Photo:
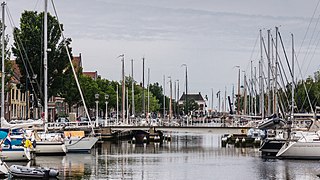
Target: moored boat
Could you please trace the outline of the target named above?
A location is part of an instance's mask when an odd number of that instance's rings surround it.
[[[59,171],[54,169],[38,167],[37,168],[24,166],[18,165],[13,165],[9,167],[9,172],[13,177],[24,178],[38,178],[45,179],[57,177],[59,175]]]
[[[85,135],[84,131],[66,131],[64,132],[65,138],[64,142],[68,153],[71,152],[90,152],[90,151],[96,143],[98,140],[98,138],[92,135],[90,136],[85,136]]]
[[[281,148],[276,155],[276,157],[280,158],[291,159],[320,159],[320,136],[319,132],[305,132],[300,134],[300,138],[298,140],[294,138],[292,138],[285,143]]]

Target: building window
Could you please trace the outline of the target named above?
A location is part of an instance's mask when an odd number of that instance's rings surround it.
[[[12,89],[11,91],[12,97],[11,95],[12,99],[11,97],[12,101],[15,96],[15,89]]]
[[[15,93],[16,95],[15,99],[18,100],[19,100],[19,96],[17,88]]]

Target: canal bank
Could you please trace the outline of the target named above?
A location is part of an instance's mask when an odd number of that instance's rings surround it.
[[[59,169],[60,173],[59,179],[161,179],[176,179],[180,180],[189,179],[244,179],[248,180],[265,179],[318,179],[317,175],[320,170],[320,166],[318,161],[284,160],[270,159],[262,159],[258,148],[247,148],[221,147],[221,135],[209,134],[181,133],[171,133],[172,138],[171,142],[165,140],[162,144],[153,142],[148,144],[132,144],[127,141],[106,141],[97,145],[91,154],[68,154],[64,157],[39,157],[34,165],[44,166],[48,166]]]

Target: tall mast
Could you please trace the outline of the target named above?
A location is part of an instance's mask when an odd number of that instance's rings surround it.
[[[291,104],[292,108],[291,112],[292,110],[291,117],[291,121],[293,121],[294,117],[294,36],[295,35],[291,34],[292,38],[292,91],[291,89],[292,93],[292,100]]]
[[[177,99],[181,98],[179,96],[179,80],[177,80]],[[177,111],[178,117],[180,115],[179,108],[179,104],[177,107]],[[179,101],[178,99],[177,102]]]
[[[176,115],[176,106],[177,102],[176,104],[177,100],[176,87],[176,81],[174,81],[174,96],[175,102],[173,108],[175,110],[173,110],[175,117]]]
[[[127,109],[126,113],[127,117],[126,118],[126,122],[128,125],[129,119],[129,98],[128,93],[129,95],[129,90],[127,86],[126,88],[126,111]]]
[[[5,5],[6,5],[4,1],[1,5],[2,5],[2,71],[1,76],[2,80],[1,97],[1,118],[4,118],[4,100],[5,94],[4,90],[5,78],[5,59],[5,40]],[[1,124],[0,122],[0,126],[1,128]]]
[[[47,49],[48,51],[47,42],[47,0],[45,0],[45,4],[44,10],[45,8],[44,17],[44,108],[45,112],[44,113],[45,131],[47,131],[48,113],[48,93],[47,91],[48,85],[47,81],[48,81],[47,69],[48,71],[47,62]]]
[[[262,119],[265,117],[264,106],[264,89],[263,85],[264,87],[263,76],[263,48],[262,39],[263,41],[262,36],[262,30],[260,30],[260,54],[261,58],[259,64],[259,70],[260,86],[260,108]]]
[[[250,93],[250,100],[249,98],[250,104],[250,108],[249,113],[250,115],[253,114],[254,110],[253,111],[254,106],[253,99],[254,99],[253,86],[253,61],[251,60],[250,75],[250,81],[249,79],[250,87],[249,89]]]
[[[257,80],[256,67],[254,67],[254,87],[255,85],[254,92],[255,96],[254,101],[254,114],[256,117],[257,113],[257,94],[256,89],[257,85],[256,84]]]
[[[121,58],[122,64],[122,117],[123,123],[129,124],[127,123],[129,122],[125,122],[125,82],[124,67],[124,54],[122,54],[122,60]]]
[[[219,90],[217,94],[218,96],[218,112],[221,113],[221,99],[220,92],[222,91]]]
[[[134,93],[134,82],[133,67],[133,58],[131,61],[131,70],[132,84],[132,117],[135,117],[135,108]]]
[[[170,97],[169,110],[169,120],[171,120],[172,116],[172,81],[171,77],[167,77],[171,80],[169,80],[170,93]]]
[[[231,101],[232,105],[234,104],[234,83],[232,86],[232,100]],[[234,106],[232,106],[231,107],[232,109],[229,110],[234,113]]]
[[[149,118],[150,106],[150,68],[148,68],[148,72],[147,87],[147,99],[148,97],[147,106],[147,120]]]
[[[279,111],[278,110],[278,104],[277,87],[278,71],[278,27],[276,27],[276,34],[275,51],[275,72],[274,87],[275,91],[274,96],[274,114],[275,112],[278,116]]]
[[[244,115],[247,115],[247,83],[246,78],[246,74],[244,71],[244,104],[243,102],[244,106]]]
[[[211,88],[212,93],[211,91],[212,94],[210,95],[212,95],[211,100],[211,113],[213,110],[213,99],[214,93],[213,92],[213,88]]]
[[[165,74],[163,77],[163,117],[165,120],[165,114],[166,116],[165,112],[166,114],[165,107],[166,106],[165,103],[166,105],[165,101],[166,97],[165,99]]]
[[[240,96],[241,98],[240,93],[240,67],[239,65],[238,76],[238,86],[237,101],[237,114],[240,115]]]
[[[224,112],[227,112],[227,87],[225,86],[224,100],[224,106],[223,109],[224,107]]]
[[[142,60],[143,64],[142,73],[142,77],[143,75],[142,80],[143,93],[142,102],[142,113],[145,114],[145,98],[144,83],[144,75],[145,69],[144,71],[145,65],[144,67],[145,60],[143,56]]]
[[[267,116],[270,116],[271,114],[271,92],[270,94],[271,90],[270,80],[271,68],[271,64],[270,57],[271,53],[270,44],[270,30],[266,31],[268,32],[268,58],[267,56],[268,60],[268,71],[267,84],[268,82],[267,87],[268,85],[267,89],[268,97],[268,103],[267,101],[268,107]]]

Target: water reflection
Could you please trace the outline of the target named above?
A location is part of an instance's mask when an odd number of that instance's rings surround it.
[[[258,149],[248,148],[237,148],[231,147],[221,148],[220,140],[221,136],[208,134],[172,134],[172,142],[141,144],[132,144],[126,141],[106,142],[97,145],[91,154],[67,154],[66,156],[50,157],[37,157],[35,164],[40,166],[57,168],[61,172],[60,179],[179,179],[251,179],[318,179],[317,174],[320,174],[320,166],[318,161],[304,161],[265,159],[260,158],[260,153]]]

